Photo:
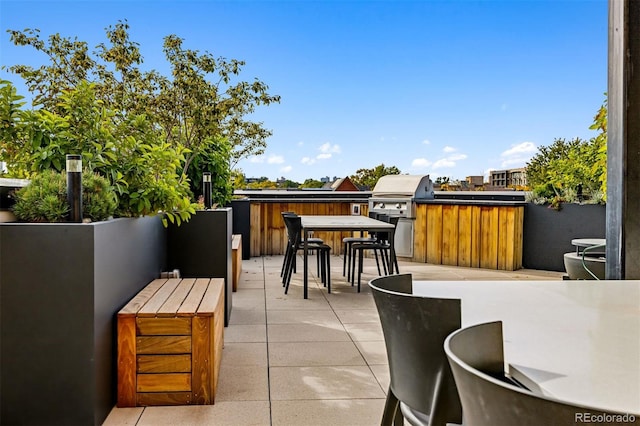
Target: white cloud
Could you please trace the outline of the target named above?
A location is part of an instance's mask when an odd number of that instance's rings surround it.
[[[293,169],[292,166],[288,165],[281,168],[280,171],[282,173],[289,173]]]
[[[284,163],[284,159],[282,156],[278,155],[270,155],[267,160],[267,163],[270,164],[280,164]]]
[[[433,169],[444,168],[451,168],[455,167],[456,163],[447,158],[443,158],[435,162],[432,167]]]
[[[323,153],[316,156],[316,159],[321,160],[328,159],[332,157],[332,154],[330,153]]]
[[[430,141],[428,139],[424,139],[422,142],[423,144],[428,145],[430,144]]]
[[[304,157],[301,159],[301,163],[306,165],[310,165],[314,164],[316,160],[312,158],[308,157]]]
[[[424,158],[417,158],[412,161],[411,166],[417,168],[425,168],[429,167],[432,163],[428,160]]]
[[[457,149],[449,146],[445,146],[443,149],[443,152],[448,153],[452,153],[457,151]]]
[[[467,158],[467,155],[465,154],[455,154],[448,157],[447,158],[448,160],[453,161],[458,161],[463,160]]]
[[[301,141],[296,145],[300,146],[304,146],[304,142],[302,141]]]
[[[321,153],[325,154],[330,153],[339,153],[342,151],[341,150],[340,146],[336,144],[332,145],[332,144],[328,142],[321,145],[319,149]]]
[[[253,156],[249,157],[248,161],[251,163],[264,163],[264,156],[260,155],[261,156]]]
[[[501,167],[507,168],[524,166],[535,154],[539,150],[533,142],[523,142],[518,144],[513,145],[507,150],[500,154],[502,160]]]

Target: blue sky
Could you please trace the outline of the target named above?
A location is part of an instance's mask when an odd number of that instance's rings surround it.
[[[252,118],[273,131],[264,155],[241,161],[238,166],[249,177],[287,178],[302,183],[306,178],[341,177],[381,164],[398,167],[402,172],[463,179],[469,175],[486,175],[489,170],[522,167],[541,145],[550,145],[557,138],[590,138],[596,134],[588,129],[607,91],[607,0],[580,0],[316,1],[54,1],[0,0],[0,64],[41,63],[31,49],[11,45],[6,29],[40,28],[43,37],[56,33],[86,41],[92,47],[105,40],[104,28],[126,19],[130,25],[131,39],[140,43],[145,68],[168,72],[161,45],[164,37],[172,33],[184,39],[183,47],[246,61],[241,77],[250,81],[257,77],[268,85],[270,93],[281,95],[281,103],[258,109]],[[0,71],[0,77],[18,83],[18,78]]]

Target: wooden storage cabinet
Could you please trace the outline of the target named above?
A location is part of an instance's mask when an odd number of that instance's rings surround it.
[[[224,312],[224,279],[200,279],[190,278],[186,279],[159,279],[152,282],[133,298],[118,314],[118,407],[160,405],[213,404],[216,391],[223,344]]]

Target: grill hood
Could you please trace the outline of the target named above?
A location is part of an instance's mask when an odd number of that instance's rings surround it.
[[[428,175],[387,175],[380,178],[376,184],[372,192],[372,197],[392,198],[434,199],[434,195],[433,184]]]

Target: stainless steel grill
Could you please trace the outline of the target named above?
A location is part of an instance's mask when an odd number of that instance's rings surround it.
[[[395,247],[397,256],[408,257],[413,257],[413,230],[416,211],[415,200],[420,199],[434,199],[433,184],[428,175],[387,175],[379,179],[368,202],[369,212],[373,212],[399,218],[395,236]]]

